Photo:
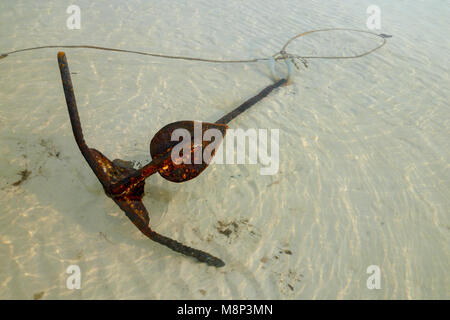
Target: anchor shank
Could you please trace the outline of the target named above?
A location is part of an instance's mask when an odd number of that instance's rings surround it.
[[[281,86],[288,81],[285,79],[281,79],[275,83],[265,88],[259,93],[255,96],[249,99],[239,106],[215,122],[217,124],[228,124],[232,120],[258,102],[264,98],[268,95],[275,89]]]

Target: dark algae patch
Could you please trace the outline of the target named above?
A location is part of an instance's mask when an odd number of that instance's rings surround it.
[[[218,232],[228,237],[234,232],[236,233],[237,232],[239,228],[238,224],[234,221],[229,223],[226,223],[222,221],[218,221],[218,225],[216,228]]]
[[[12,184],[14,186],[18,186],[22,184],[22,183],[28,179],[31,173],[32,172],[26,169],[21,171],[20,170],[19,174],[21,177],[20,179]]]
[[[39,300],[44,296],[45,292],[43,291],[41,292],[36,293],[33,295],[33,299],[35,300]]]

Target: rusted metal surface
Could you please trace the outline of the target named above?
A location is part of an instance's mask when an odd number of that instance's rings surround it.
[[[189,247],[157,233],[150,228],[148,212],[142,201],[144,191],[145,179],[156,172],[166,179],[173,182],[184,182],[196,177],[205,170],[209,163],[205,162],[202,151],[214,141],[217,148],[222,141],[228,127],[227,123],[265,97],[274,89],[285,83],[285,78],[263,90],[257,95],[214,123],[201,123],[201,133],[196,131],[196,121],[178,121],[165,126],[155,134],[150,144],[150,150],[152,161],[140,169],[134,169],[128,162],[118,159],[111,161],[99,151],[88,147],[84,139],[68,65],[64,52],[58,52],[58,62],[67,105],[73,132],[76,142],[82,154],[102,185],[107,195],[111,197],[138,229],[145,235],[151,239],[170,248],[175,251],[194,258],[211,266],[220,267],[226,265],[223,261],[203,251]],[[173,153],[173,148],[181,141],[172,141],[172,134],[177,129],[185,129],[191,138],[182,142],[182,147],[189,151],[185,153]],[[210,129],[217,129],[220,137],[214,136],[216,140],[211,141],[203,140],[204,133]],[[198,134],[202,135],[199,142],[195,139]],[[189,155],[190,161],[184,161]],[[213,149],[211,155],[213,156],[216,149]]]
[[[151,141],[150,146],[150,152],[153,159],[157,159],[167,154],[172,154],[173,147],[180,143],[179,141],[172,141],[172,135],[175,130],[184,129],[189,133],[190,139],[182,143],[188,145],[186,149],[190,149],[190,153],[186,155],[182,154],[174,154],[174,157],[164,166],[158,167],[159,174],[166,179],[173,182],[183,182],[194,178],[204,171],[209,164],[205,162],[203,155],[203,150],[212,142],[221,143],[228,127],[226,125],[201,122],[201,132],[194,132],[195,121],[179,121],[167,125],[157,132]],[[220,141],[208,141],[202,139],[206,131],[214,128],[220,132]],[[200,136],[201,144],[196,144],[195,141],[196,134]],[[212,153],[214,157],[215,148]]]
[[[223,261],[203,251],[188,247],[176,241],[161,235],[152,230],[149,226],[149,216],[146,208],[142,202],[142,198],[144,191],[145,178],[155,172],[159,166],[163,166],[171,160],[166,156],[159,155],[161,160],[153,163],[153,161],[140,170],[137,170],[121,165],[121,161],[116,161],[112,162],[100,152],[94,149],[88,147],[84,140],[71,79],[67,61],[64,52],[58,53],[58,59],[64,91],[74,136],[78,146],[84,157],[104,188],[107,195],[111,197],[138,229],[145,235],[151,239],[168,247],[175,251],[195,258],[200,261],[216,267],[221,267],[225,265]]]
[[[242,113],[247,110],[252,106],[263,99],[275,89],[285,84],[288,81],[285,79],[281,79],[275,83],[263,89],[260,93],[246,101],[242,104],[215,122],[217,124],[226,124],[228,123]]]

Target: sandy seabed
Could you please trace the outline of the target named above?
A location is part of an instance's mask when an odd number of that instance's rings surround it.
[[[447,1],[380,1],[382,32],[393,35],[386,46],[368,57],[352,60],[309,60],[309,68],[295,73],[292,86],[281,88],[229,125],[234,128],[280,129],[280,166],[277,175],[259,175],[260,165],[211,165],[198,179],[175,185],[156,175],[147,180],[144,201],[150,213],[151,225],[160,233],[221,257],[228,264],[219,270],[196,262],[145,238],[105,194],[74,143],[54,49],[25,52],[0,59],[0,299],[426,299],[449,299],[449,220],[450,204],[449,141],[450,97],[448,24],[450,11]],[[242,59],[272,56],[292,35],[309,30],[332,27],[366,29],[367,8],[373,1],[148,1],[76,1],[81,9],[81,30],[67,29],[67,1],[4,1],[0,2],[0,52],[51,44],[84,44],[217,59]],[[170,122],[187,119],[214,121],[271,83],[267,64],[214,64],[180,61],[83,49],[66,49],[86,140],[110,158],[149,162],[148,142],[158,129]],[[293,42],[288,51],[304,55],[336,55],[362,52],[377,44],[378,39],[344,32],[312,35]],[[69,290],[66,286],[68,266],[79,265],[81,272],[81,290]],[[381,289],[367,289],[367,268],[372,265],[380,267]]]

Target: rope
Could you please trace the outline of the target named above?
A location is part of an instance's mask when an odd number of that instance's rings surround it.
[[[301,60],[306,67],[306,59],[347,59],[360,58],[370,54],[384,46],[387,43],[386,38],[391,37],[388,35],[375,33],[370,31],[344,28],[329,28],[304,32],[297,35],[287,41],[279,52],[275,53],[272,57],[276,60],[297,59]],[[301,56],[287,53],[286,50],[290,43],[294,40],[309,34],[320,32],[327,32],[330,31],[347,31],[365,33],[381,38],[383,40],[381,44],[374,48],[361,54],[350,56]],[[183,56],[179,56],[169,55],[147,52],[129,50],[89,45],[48,45],[44,46],[34,47],[21,49],[5,53],[0,55],[0,59],[4,58],[10,55],[22,52],[42,49],[55,48],[80,48],[119,52],[135,54],[169,59],[195,61],[213,63],[251,63],[270,60],[272,58],[259,58],[239,60],[227,60],[211,59]]]
[[[372,49],[361,54],[356,55],[352,56],[309,56],[289,55],[290,57],[304,59],[347,59],[360,58],[368,55],[374,52],[384,46],[387,42],[386,38],[392,37],[385,34],[376,34],[376,33],[364,30],[353,29],[341,28],[330,28],[328,29],[323,29],[308,31],[297,35],[287,41],[280,51],[281,54],[286,53],[286,49],[290,43],[294,40],[306,35],[314,33],[322,32],[337,31],[349,31],[363,33],[372,35],[378,37],[382,39],[382,43],[376,47]]]

